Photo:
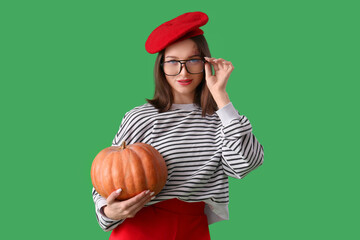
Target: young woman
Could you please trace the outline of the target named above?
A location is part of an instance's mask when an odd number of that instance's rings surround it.
[[[241,179],[263,163],[263,148],[254,135],[249,120],[234,108],[226,91],[226,85],[230,75],[234,68],[231,62],[218,58],[212,58],[202,30],[198,28],[208,22],[207,14],[200,12],[190,12],[179,16],[157,27],[150,35],[145,44],[146,50],[150,53],[158,53],[154,67],[155,87],[154,98],[142,105],[132,109],[125,114],[119,129],[111,145],[118,146],[124,141],[128,144],[139,142],[148,143],[158,150],[165,160],[168,170],[168,178],[165,186],[159,194],[155,196],[150,191],[145,191],[126,201],[115,200],[122,190],[115,191],[106,199],[100,196],[93,187],[93,195],[98,223],[104,231],[112,231],[110,239],[188,239],[210,239],[208,224],[229,219],[228,204],[229,200],[228,176]],[[213,75],[211,65],[214,69]]]

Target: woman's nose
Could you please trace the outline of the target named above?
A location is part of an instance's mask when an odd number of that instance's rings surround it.
[[[182,63],[181,62],[182,66],[181,70],[179,74],[184,74],[185,75],[190,74],[187,70],[185,64],[186,63]]]

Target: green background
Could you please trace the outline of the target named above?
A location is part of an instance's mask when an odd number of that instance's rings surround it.
[[[241,180],[230,178],[230,220],[210,225],[211,239],[359,239],[359,158],[357,151],[359,128],[359,6],[358,1],[186,1],[35,1],[0,1],[1,153],[1,239],[107,239],[111,232],[103,232],[97,224],[91,192],[90,168],[93,159],[101,149],[110,146],[125,112],[145,103],[145,99],[153,96],[153,67],[156,55],[145,52],[144,44],[151,31],[159,25],[185,12],[202,11],[208,14],[210,20],[203,28],[213,57],[231,61],[235,68],[229,79],[227,91],[236,109],[251,120],[255,136],[265,149],[264,164]]]

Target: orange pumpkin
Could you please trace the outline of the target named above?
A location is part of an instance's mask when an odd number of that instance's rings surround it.
[[[142,143],[135,143],[127,146],[124,140],[121,146],[113,146],[106,148],[99,152],[93,161],[91,169],[91,177],[93,186],[100,195],[106,198],[114,191],[120,188],[122,189],[121,194],[116,198],[119,200],[125,200],[133,197],[143,191],[148,189],[158,194],[164,186],[167,180],[167,168],[164,160],[160,153],[155,148],[148,144]]]

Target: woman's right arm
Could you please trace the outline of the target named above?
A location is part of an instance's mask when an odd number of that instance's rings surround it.
[[[135,216],[137,212],[143,208],[145,204],[149,202],[153,197],[153,192],[148,191],[144,191],[133,197],[129,199],[122,201],[115,200],[120,195],[121,191],[115,191],[111,193],[107,199],[103,198],[93,187],[93,198],[95,205],[95,209],[98,223],[103,230],[107,232],[114,229],[120,224],[127,218],[131,218]]]
[[[107,200],[103,197],[96,191],[94,187],[93,188],[92,190],[93,200],[95,204],[95,210],[98,223],[101,228],[105,231],[110,231],[115,228],[124,221],[124,219],[120,220],[116,220],[108,218],[103,212],[103,208],[107,205]]]
[[[127,218],[133,217],[146,203],[150,201],[153,196],[151,192],[144,191],[135,196],[134,197],[124,201],[119,201],[115,198],[120,194],[115,191],[109,195],[107,199],[103,198],[93,187],[92,191],[93,199],[95,204],[95,208],[97,220],[101,228],[105,231],[109,231],[115,228]],[[125,140],[127,144],[131,144],[135,142],[141,142],[143,139],[151,129],[151,124],[147,124],[148,131],[139,133],[137,124],[143,120],[142,116],[139,111],[134,112],[129,110],[124,116],[121,122],[119,129],[112,142],[112,146],[119,146]]]

